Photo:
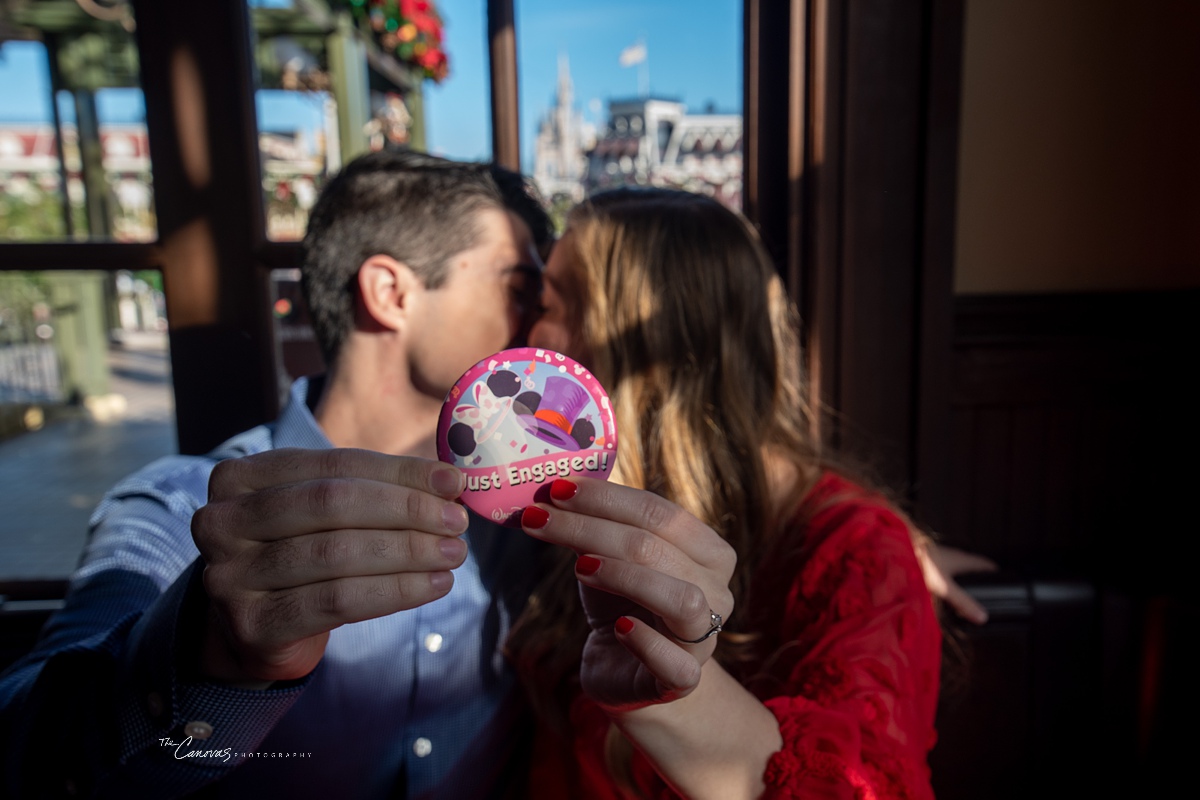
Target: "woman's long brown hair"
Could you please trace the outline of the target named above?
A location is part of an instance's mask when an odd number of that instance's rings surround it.
[[[738,563],[731,585],[735,603],[741,605],[761,554],[795,509],[795,502],[777,507],[767,472],[782,465],[795,484],[792,494],[797,502],[817,476],[821,458],[803,385],[796,316],[756,232],[743,218],[710,198],[673,190],[623,189],[599,195],[572,210],[561,246],[571,247],[578,274],[570,275],[572,301],[579,314],[578,346],[613,399],[620,441],[614,480],[667,497],[715,529],[737,551]],[[510,653],[545,718],[565,725],[566,699],[571,695],[588,629],[580,606],[572,553],[559,549],[507,642]],[[755,633],[738,628],[736,611],[721,639],[716,658],[729,666],[743,656]]]

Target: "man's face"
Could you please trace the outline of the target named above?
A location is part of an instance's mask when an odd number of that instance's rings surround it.
[[[437,289],[424,291],[418,315],[411,330],[409,353],[413,384],[427,393],[440,399],[470,366],[489,355],[510,346],[522,346],[539,306],[542,267],[528,227],[514,214],[496,209],[486,209],[476,213],[482,235],[476,246],[455,255],[449,260],[445,282]]]

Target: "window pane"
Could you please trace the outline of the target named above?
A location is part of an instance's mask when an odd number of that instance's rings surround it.
[[[326,4],[270,0],[248,0],[255,36],[256,100],[268,235],[273,240],[301,239],[310,209],[325,179],[346,161],[367,150],[401,145],[460,158],[486,158],[490,152],[486,87],[486,48],[482,1],[402,4],[381,0],[333,0]],[[462,32],[462,60],[447,66],[445,31]],[[440,11],[450,5],[453,22],[444,21]],[[437,116],[434,124],[426,105],[427,94]]]
[[[427,148],[429,153],[459,160],[485,161],[492,159],[489,51],[487,43],[486,0],[439,0],[437,6],[444,22],[445,44],[449,60],[447,77],[439,83],[428,79],[424,85]]]
[[[263,174],[262,178],[268,237],[279,242],[302,239],[309,212],[324,181],[338,166],[337,155],[330,151],[330,141],[336,142],[336,105],[328,93],[262,89],[256,91],[256,106],[259,125],[259,143]]]
[[[338,103],[334,96],[327,53],[327,38],[334,22],[328,15],[317,15],[314,6],[297,5],[287,0],[251,0],[249,4],[255,40],[254,47],[257,85],[255,94],[267,234],[270,239],[288,241],[302,238],[309,211],[324,180],[340,166]]]
[[[156,237],[150,157],[131,16],[99,20],[75,4],[28,3],[11,8],[7,14],[13,29],[29,39],[0,43],[0,240],[19,241],[80,240],[150,241]],[[118,14],[129,14],[127,5]]]
[[[740,210],[742,185],[742,3],[735,0],[697,0],[682,8],[679,3],[662,0],[616,3],[599,0],[516,0],[523,170],[532,173],[558,214],[590,192],[628,184],[677,187],[713,195]]]
[[[86,536],[88,518],[105,491],[121,478],[156,458],[177,451],[161,280],[158,272],[67,272],[0,272],[0,510],[0,579],[63,578],[75,568]]]
[[[311,324],[311,318],[303,298],[299,269],[274,269],[271,274],[271,294],[273,330],[279,374],[279,388],[281,400],[285,399],[291,383],[296,378],[323,372],[325,367]]]

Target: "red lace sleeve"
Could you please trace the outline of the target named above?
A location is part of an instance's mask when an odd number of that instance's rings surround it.
[[[877,505],[859,502],[837,504],[816,515],[805,528],[804,564],[786,592],[779,641],[783,643],[768,664],[776,689],[762,699],[778,719],[784,747],[770,759],[765,776],[769,797],[874,798],[932,798],[926,756],[934,741],[933,719],[936,705],[940,656],[940,629],[905,525],[896,515]]]

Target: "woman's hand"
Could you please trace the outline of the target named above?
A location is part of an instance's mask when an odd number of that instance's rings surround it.
[[[716,532],[676,505],[652,493],[594,479],[556,480],[551,487],[551,503],[527,507],[522,518],[523,529],[532,536],[573,549],[579,556],[576,565],[582,600],[592,630],[585,646],[581,671],[582,688],[591,698],[611,711],[624,711],[685,697],[699,685],[702,665],[711,657],[717,643],[715,635],[691,645],[680,640],[700,640],[713,626],[713,613],[727,621],[734,608],[729,585],[736,561],[735,552]]]

